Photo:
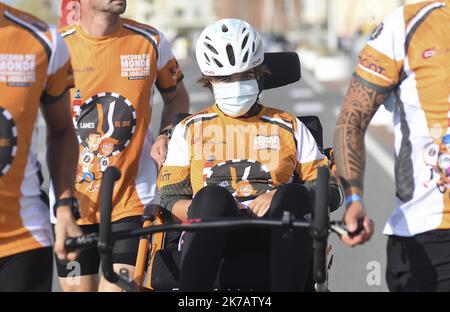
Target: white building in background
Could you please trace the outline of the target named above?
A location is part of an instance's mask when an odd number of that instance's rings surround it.
[[[127,16],[137,20],[154,26],[164,32],[169,39],[173,39],[178,35],[191,33],[192,31],[199,30],[216,19],[214,0],[130,0],[128,3]]]

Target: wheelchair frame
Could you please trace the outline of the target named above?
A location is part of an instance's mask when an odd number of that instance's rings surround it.
[[[285,233],[288,234],[297,228],[308,228],[313,238],[313,274],[317,291],[327,291],[327,255],[328,237],[331,231],[341,235],[355,236],[362,230],[362,223],[355,232],[348,232],[343,223],[339,221],[330,222],[330,214],[328,206],[328,183],[331,169],[327,167],[319,167],[316,188],[316,198],[311,222],[303,221],[295,221],[293,217],[289,212],[285,212],[281,220],[226,218],[211,220],[187,220],[180,223],[164,224],[162,209],[159,205],[151,205],[147,207],[143,217],[143,229],[111,232],[112,197],[114,184],[120,177],[120,171],[114,167],[109,167],[103,175],[100,193],[100,202],[101,218],[99,232],[75,238],[66,239],[65,245],[68,250],[97,247],[101,255],[101,265],[103,274],[108,281],[117,285],[127,291],[154,291],[151,282],[154,257],[157,251],[163,248],[164,242],[164,232],[171,231],[203,231],[223,229],[256,228],[283,228]],[[271,71],[271,75],[266,76],[262,84],[264,90],[276,88],[298,81],[301,77],[300,62],[297,53],[291,52],[265,53],[265,63]],[[112,250],[115,241],[131,237],[140,237],[138,253],[133,280],[129,280],[128,272],[123,271],[118,274],[113,271]],[[314,124],[314,120],[319,120],[315,115],[301,118],[315,138],[319,146],[323,149],[322,130],[320,122]],[[148,276],[146,286],[143,286],[146,270]],[[179,117],[175,124],[179,121]]]

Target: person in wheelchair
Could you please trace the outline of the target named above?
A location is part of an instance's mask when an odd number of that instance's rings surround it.
[[[263,65],[264,49],[260,34],[247,22],[236,19],[222,19],[204,28],[196,46],[196,58],[202,73],[201,84],[214,92],[215,104],[186,118],[175,126],[168,148],[168,154],[158,178],[162,207],[169,211],[175,219],[184,220],[196,218],[207,219],[231,217],[256,218],[282,218],[284,211],[289,211],[298,219],[309,219],[314,200],[314,184],[319,166],[328,166],[328,161],[310,132],[302,122],[287,112],[263,105],[260,100],[263,78],[271,72]],[[181,253],[181,264],[179,287],[181,291],[212,291],[217,284],[221,289],[273,291],[302,291],[313,287],[309,281],[312,246],[312,238],[306,230],[284,235],[283,230],[245,229],[232,231],[190,232],[183,233],[180,243]],[[329,200],[331,211],[338,208],[340,200],[338,186],[331,181]]]

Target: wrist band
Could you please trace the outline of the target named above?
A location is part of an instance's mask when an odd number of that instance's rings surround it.
[[[348,196],[347,196],[345,200],[346,204],[346,208],[347,207],[353,202],[357,201],[364,205],[364,203],[363,199],[360,195],[356,194],[352,194]]]

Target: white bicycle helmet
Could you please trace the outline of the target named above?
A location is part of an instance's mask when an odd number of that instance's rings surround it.
[[[206,27],[201,34],[196,45],[196,57],[201,71],[204,75],[211,76],[226,76],[247,71],[260,65],[264,60],[264,49],[260,34],[249,24],[243,20],[235,19],[222,19]]]

